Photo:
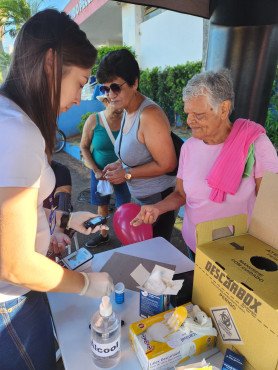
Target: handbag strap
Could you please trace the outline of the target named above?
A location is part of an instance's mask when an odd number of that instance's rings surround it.
[[[105,128],[110,139],[114,147],[115,143],[115,139],[112,133],[105,116],[104,113],[104,111],[102,111],[99,113]]]

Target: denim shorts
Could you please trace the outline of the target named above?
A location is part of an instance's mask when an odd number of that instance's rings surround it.
[[[20,297],[0,304],[0,369],[10,370],[17,369],[23,370],[27,369],[40,370],[52,370],[56,368],[56,359],[54,338],[52,325],[49,310],[44,300],[42,293],[32,291]]]
[[[99,193],[97,193],[97,185],[99,181],[100,180],[97,180],[93,171],[91,169],[91,204],[98,206],[109,205],[111,195],[102,196],[101,197]],[[130,202],[131,196],[127,185],[125,181],[123,183],[115,185],[113,185],[115,194],[116,201],[115,206],[118,207],[122,205],[123,204],[128,203]]]

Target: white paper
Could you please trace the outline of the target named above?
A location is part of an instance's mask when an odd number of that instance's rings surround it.
[[[153,294],[158,295],[164,294],[165,295],[176,295],[181,288],[184,280],[173,280],[174,271],[158,265],[155,266],[151,273],[146,270],[142,264],[139,264],[135,270],[130,274],[133,279],[139,284],[138,288],[146,291]]]

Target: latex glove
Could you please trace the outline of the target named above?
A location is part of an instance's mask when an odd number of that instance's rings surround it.
[[[65,234],[61,231],[55,231],[53,235],[52,234],[49,247],[49,251],[54,253],[57,254],[63,253],[65,250],[66,246],[71,244],[71,240],[69,236]]]
[[[114,286],[113,281],[111,277],[108,273],[104,272],[93,272],[91,273],[87,273],[89,280],[89,286],[86,292],[85,293],[86,296],[93,298],[102,298],[103,296],[107,296],[111,295],[114,291]]]
[[[70,220],[69,227],[83,234],[88,235],[92,232],[94,233],[100,230],[109,230],[108,226],[107,225],[103,225],[97,226],[93,229],[91,228],[86,229],[84,225],[84,222],[90,219],[97,217],[101,216],[100,215],[92,214],[94,213],[79,211],[81,212],[73,212]]]

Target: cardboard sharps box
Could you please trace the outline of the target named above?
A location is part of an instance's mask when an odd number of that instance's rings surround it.
[[[247,232],[247,215],[241,215],[204,223],[197,225],[197,249],[194,275],[193,296],[193,303],[199,305],[201,309],[211,316],[218,331],[217,345],[223,353],[228,348],[246,357],[245,369],[278,370],[278,175],[266,172],[263,178],[252,216],[250,225]],[[212,241],[212,231],[227,226],[233,226],[235,235]]]

